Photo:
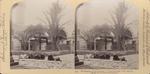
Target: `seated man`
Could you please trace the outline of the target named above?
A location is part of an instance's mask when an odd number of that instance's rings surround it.
[[[45,59],[45,55],[41,55],[41,59],[44,60]]]
[[[113,58],[114,61],[119,61],[120,59],[118,55],[114,55]]]
[[[121,61],[127,61],[124,56],[123,58],[122,56]]]
[[[53,56],[54,55],[49,55],[48,58],[49,61],[54,61],[55,60]]]
[[[59,62],[63,61],[58,57],[57,59],[56,57],[56,61],[61,61]]]
[[[107,54],[105,58],[106,59],[110,59],[110,55]]]

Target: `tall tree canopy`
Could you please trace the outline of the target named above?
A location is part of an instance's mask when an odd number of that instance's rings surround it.
[[[110,16],[113,18],[111,18],[113,22],[114,26],[114,30],[113,31],[115,35],[118,50],[125,50],[125,43],[126,39],[132,38],[132,33],[129,27],[127,26],[131,24],[131,22],[127,23],[127,19],[129,19],[128,16],[128,9],[129,9],[127,5],[126,6],[125,2],[120,2],[112,15]]]
[[[81,32],[81,38],[85,40],[87,44],[88,48],[88,49],[92,50],[93,48],[94,43],[94,39],[98,37],[100,37],[104,36],[102,37],[107,36],[111,36],[112,28],[112,27],[107,24],[102,24],[104,25],[97,25],[90,29],[90,30],[83,32]]]
[[[46,32],[46,28],[44,26],[39,24],[40,25],[34,25],[36,26],[32,25],[28,26],[24,31],[16,32],[13,36],[13,38],[17,39],[20,43],[21,45],[21,49],[24,50],[28,50],[28,42],[30,38],[35,36],[38,35],[42,35]]]
[[[43,23],[48,25],[49,26],[49,30],[48,31],[49,37],[52,41],[52,43],[54,47],[55,50],[59,50],[59,43],[62,39],[66,39],[67,37],[67,35],[63,27],[63,25],[67,24],[67,22],[63,23],[61,22],[62,18],[64,15],[62,13],[64,9],[59,2],[59,0],[56,2],[52,3],[52,7],[47,11],[43,12],[43,13],[45,17],[46,18],[42,19]]]

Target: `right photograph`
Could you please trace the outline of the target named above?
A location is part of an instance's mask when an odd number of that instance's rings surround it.
[[[78,69],[139,69],[139,58],[138,39],[138,32],[139,18],[138,13],[139,13],[137,8],[135,5],[124,0],[91,0],[80,4],[76,7],[75,14],[75,34],[74,32],[75,40],[75,68]]]

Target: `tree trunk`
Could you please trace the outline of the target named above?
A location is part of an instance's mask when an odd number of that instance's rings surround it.
[[[57,44],[57,41],[55,39],[52,44],[53,45],[53,49],[59,51]]]
[[[119,51],[123,50],[122,45],[122,41],[121,43],[122,40],[120,36],[117,36],[117,50],[121,50]]]
[[[24,42],[20,42],[21,46],[21,50],[24,50],[23,43]]]
[[[28,43],[24,42],[21,42],[21,50],[27,50],[28,48]]]

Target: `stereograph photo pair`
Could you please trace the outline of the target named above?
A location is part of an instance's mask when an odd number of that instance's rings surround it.
[[[145,74],[149,74],[150,67],[149,64],[150,55],[149,50],[149,16],[150,18],[149,7],[150,1],[146,0],[136,0],[138,1],[130,0],[1,0],[0,3],[0,21],[1,27],[0,47],[1,52],[0,55],[1,59],[0,66],[0,70],[2,74],[6,74],[29,73],[35,73],[39,74],[44,73],[59,73],[63,72],[70,73],[83,73],[106,74],[104,73],[113,74],[115,71],[119,74],[129,74],[134,73]],[[60,72],[57,71],[60,70]]]

